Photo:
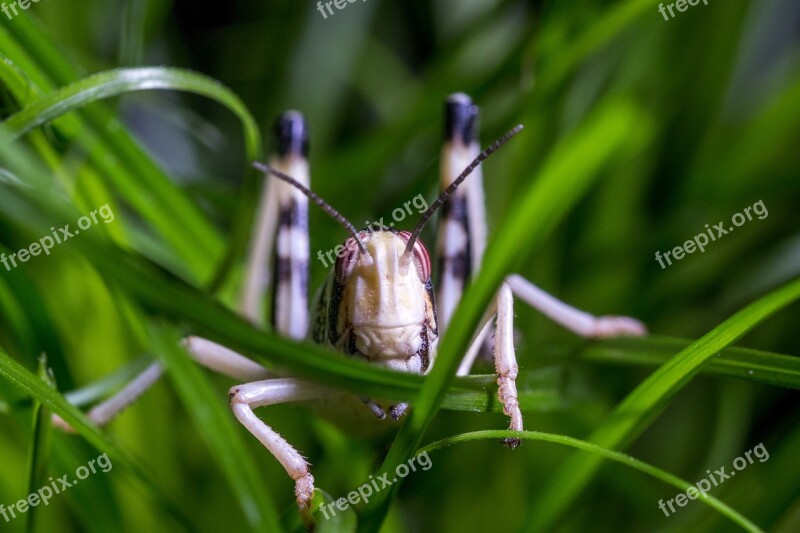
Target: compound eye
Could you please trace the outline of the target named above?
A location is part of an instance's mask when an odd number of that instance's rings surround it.
[[[361,253],[357,242],[353,237],[349,237],[344,244],[345,250],[341,256],[337,256],[334,269],[336,280],[340,283],[344,283],[349,278],[358,262],[360,254]],[[359,237],[362,242],[366,242],[368,234],[360,232]]]
[[[418,271],[420,279],[424,282],[431,278],[431,267],[429,255],[427,249],[420,239],[417,239],[414,244],[413,253],[413,261]],[[407,231],[402,231],[397,234],[406,244],[411,237],[411,233]]]

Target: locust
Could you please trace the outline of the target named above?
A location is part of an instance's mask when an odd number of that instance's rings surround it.
[[[444,108],[444,142],[441,150],[439,196],[429,205],[412,231],[389,227],[356,229],[347,219],[310,189],[309,128],[302,114],[292,110],[279,115],[274,126],[277,147],[268,164],[253,163],[265,176],[253,226],[239,305],[241,313],[254,323],[261,323],[264,308],[270,308],[269,322],[273,330],[291,339],[310,339],[352,358],[397,371],[427,374],[435,363],[438,339],[442,336],[469,281],[479,273],[488,237],[481,163],[522,129],[519,125],[482,151],[478,141],[478,107],[467,94],[457,93],[446,98]],[[207,339],[192,335],[182,341],[189,355],[201,365],[239,381],[228,391],[233,415],[277,459],[295,483],[295,498],[304,524],[312,530],[311,501],[315,486],[309,461],[271,426],[256,415],[253,409],[288,402],[324,401],[324,407],[341,409],[365,423],[397,422],[410,406],[340,391],[305,379],[277,375],[245,356]],[[589,338],[647,334],[642,322],[625,316],[595,316],[564,303],[515,273],[501,283],[458,369],[458,376],[467,376],[488,338],[497,376],[498,396],[511,431],[521,431],[524,425],[515,382],[519,371],[514,344],[514,301],[515,297],[577,334]],[[310,201],[318,205],[349,233],[322,288],[310,301],[308,284],[310,264],[308,212]],[[159,379],[164,369],[155,361],[120,391],[91,409],[87,415],[97,425],[107,424]],[[427,247],[419,237],[423,229],[438,211],[440,215],[436,244],[435,274]],[[55,414],[53,423],[66,431],[72,428]],[[510,449],[520,445],[518,437],[503,440]],[[271,305],[264,304],[271,293]]]

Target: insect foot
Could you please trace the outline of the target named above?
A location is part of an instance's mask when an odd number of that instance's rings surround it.
[[[517,374],[515,370],[497,378],[497,382],[499,386],[498,393],[498,398],[504,407],[503,413],[511,418],[509,429],[513,431],[521,431],[523,428],[522,417],[517,396],[516,380]],[[509,437],[499,441],[503,444],[513,449],[521,444],[521,439],[513,437]]]
[[[311,509],[311,501],[314,490],[314,477],[307,472],[295,480],[295,493],[296,499],[304,525],[309,532],[313,532],[316,526],[316,524],[312,516]]]
[[[409,407],[407,403],[399,403],[391,406],[389,410],[390,416],[393,420],[399,420],[405,413]]]

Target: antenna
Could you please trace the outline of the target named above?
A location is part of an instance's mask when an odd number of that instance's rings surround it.
[[[401,257],[401,264],[408,264],[416,241],[425,225],[430,219],[436,211],[458,187],[475,169],[479,164],[523,129],[523,125],[520,124],[509,131],[481,152],[462,172],[437,198],[430,206],[421,217],[408,241],[405,249]]]
[[[371,257],[368,252],[364,244],[359,237],[356,228],[342,215],[328,203],[306,187],[290,176],[267,165],[259,162],[254,162],[253,167],[263,172],[274,176],[279,179],[288,183],[296,188],[304,194],[344,227],[352,236],[355,240],[362,254]]]

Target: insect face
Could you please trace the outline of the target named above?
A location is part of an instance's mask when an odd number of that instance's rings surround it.
[[[419,357],[423,352],[427,354],[429,345],[436,337],[436,319],[430,274],[430,260],[425,246],[419,240],[415,243],[410,264],[401,259],[411,233],[389,230],[382,230],[372,233],[361,232],[359,236],[367,250],[368,258],[361,253],[352,237],[345,244],[347,251],[336,263],[336,278],[342,288],[339,315],[349,329],[357,352],[369,360],[387,367],[414,372],[424,372],[427,368],[427,357]]]

